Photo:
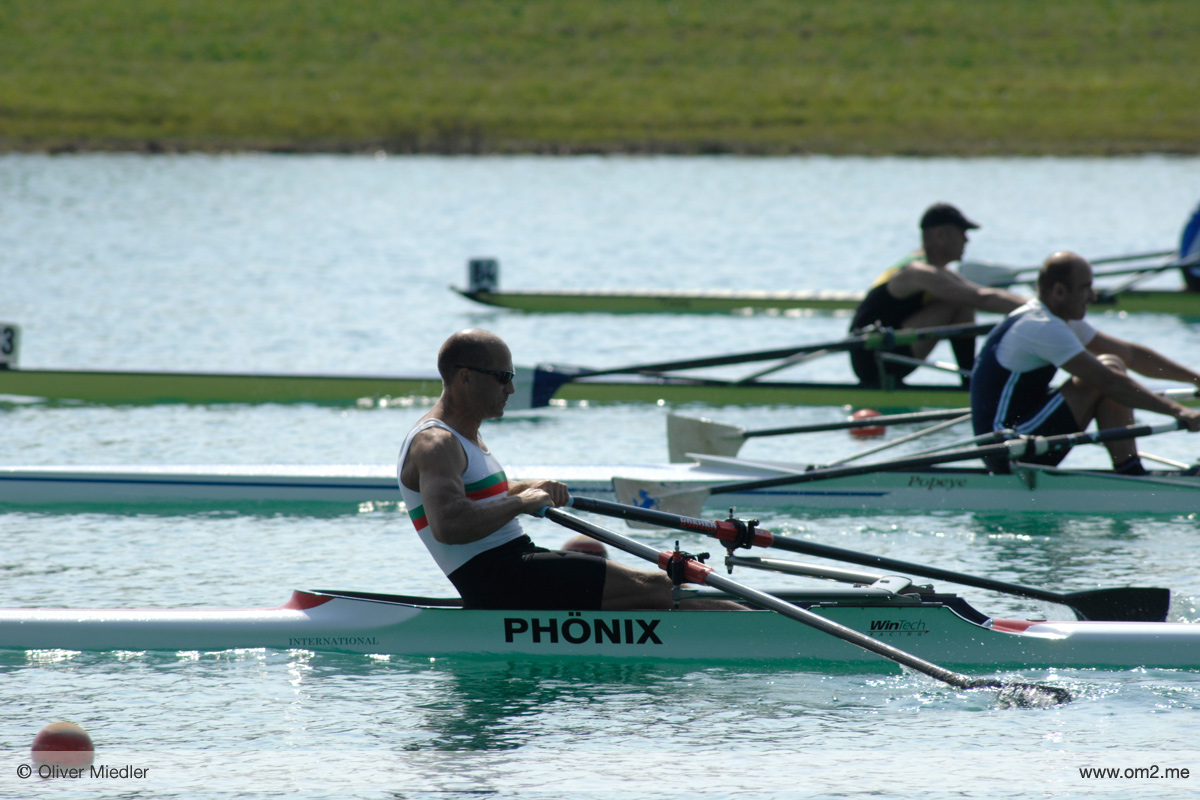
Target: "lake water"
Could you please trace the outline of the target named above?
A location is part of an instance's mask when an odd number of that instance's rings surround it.
[[[496,256],[505,288],[863,289],[880,270],[916,246],[919,213],[937,199],[954,202],[985,227],[972,233],[967,257],[1032,265],[1054,249],[1071,248],[1094,257],[1172,248],[1198,199],[1200,159],[440,158],[229,156],[0,156],[0,319],[22,324],[22,366],[365,373],[431,371],[439,342],[461,327],[485,326],[509,340],[516,361],[608,366],[838,339],[849,321],[840,315],[670,316],[524,315],[476,307],[446,288],[465,284],[468,257]],[[1176,797],[1192,789],[1193,779],[1082,780],[1081,767],[1200,769],[1200,672],[1040,670],[1022,674],[1071,686],[1077,701],[1042,711],[997,709],[990,696],[955,692],[914,674],[834,675],[723,665],[469,663],[270,651],[213,653],[0,653],[0,793],[5,796],[304,797],[704,797]],[[294,586],[446,595],[451,589],[395,508],[346,513],[66,513],[51,510],[0,514],[0,606],[261,607],[281,604]],[[761,515],[773,530],[822,542],[1060,591],[1129,584],[1172,588],[1172,619],[1200,623],[1200,522],[1191,516],[816,515],[795,509]],[[0,402],[3,464],[388,463],[424,404],[378,408],[279,405],[103,407]],[[665,461],[665,406],[565,406],[511,416],[484,429],[491,446],[508,464]],[[144,779],[36,781],[16,777],[35,732],[58,718],[82,723],[96,739],[100,763],[148,768]],[[1100,315],[1097,324],[1117,336],[1140,340],[1195,367],[1200,349],[1200,321],[1153,315]],[[843,433],[751,440],[743,455],[822,462],[862,446]],[[845,409],[693,406],[678,410],[752,428],[840,419]],[[969,601],[996,616],[1068,613],[1061,608],[966,588]],[[1191,463],[1198,439],[1177,433],[1146,441],[1142,449]],[[795,379],[849,380],[845,361],[832,357],[795,370]],[[554,547],[569,533],[541,519],[526,525],[536,540]],[[1104,453],[1080,448],[1067,464],[1102,466]],[[736,578],[767,588],[799,580],[739,573]],[[637,534],[666,547],[675,534]]]

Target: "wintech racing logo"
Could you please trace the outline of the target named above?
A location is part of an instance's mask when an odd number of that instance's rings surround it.
[[[507,617],[503,619],[506,643],[527,642],[534,644],[558,644],[562,642],[579,645],[587,642],[637,645],[663,645],[662,641],[655,631],[661,619],[584,619],[579,612],[570,612],[566,621],[556,617]]]
[[[890,638],[901,637],[923,636],[931,632],[922,620],[891,620],[882,619],[870,621],[869,633],[877,638],[885,636]]]

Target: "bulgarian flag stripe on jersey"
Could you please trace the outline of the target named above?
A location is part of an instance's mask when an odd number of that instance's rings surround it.
[[[419,531],[425,529],[428,525],[428,520],[423,505],[409,510],[409,514],[416,530]]]
[[[481,480],[465,485],[466,498],[477,501],[492,497],[508,494],[508,484],[506,474],[502,470]],[[410,517],[417,531],[425,529],[428,525],[428,520],[423,505],[409,510]]]
[[[504,471],[500,471],[481,480],[465,485],[466,497],[473,500],[479,500],[498,495],[506,494],[508,490],[508,484],[506,475]]]

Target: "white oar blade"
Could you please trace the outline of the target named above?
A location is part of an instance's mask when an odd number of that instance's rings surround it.
[[[1023,269],[985,262],[969,262],[965,261],[959,263],[958,270],[960,275],[970,281],[983,286],[1000,285],[1007,285],[1014,281],[1017,275]]]
[[[669,459],[673,464],[691,461],[686,453],[698,453],[731,457],[736,455],[745,439],[745,428],[716,422],[706,419],[698,419],[669,414],[667,420],[667,435]]]
[[[709,494],[708,490],[681,483],[649,481],[614,477],[613,482],[617,502],[628,505],[671,513],[683,516],[698,517]],[[626,520],[631,527],[643,529],[652,529],[658,527],[646,523]]]

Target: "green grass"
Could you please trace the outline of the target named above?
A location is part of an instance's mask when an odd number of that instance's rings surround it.
[[[366,0],[0,0],[0,149],[110,149],[449,152],[696,152],[914,154],[1200,152],[1200,3],[1195,0],[926,0]]]

